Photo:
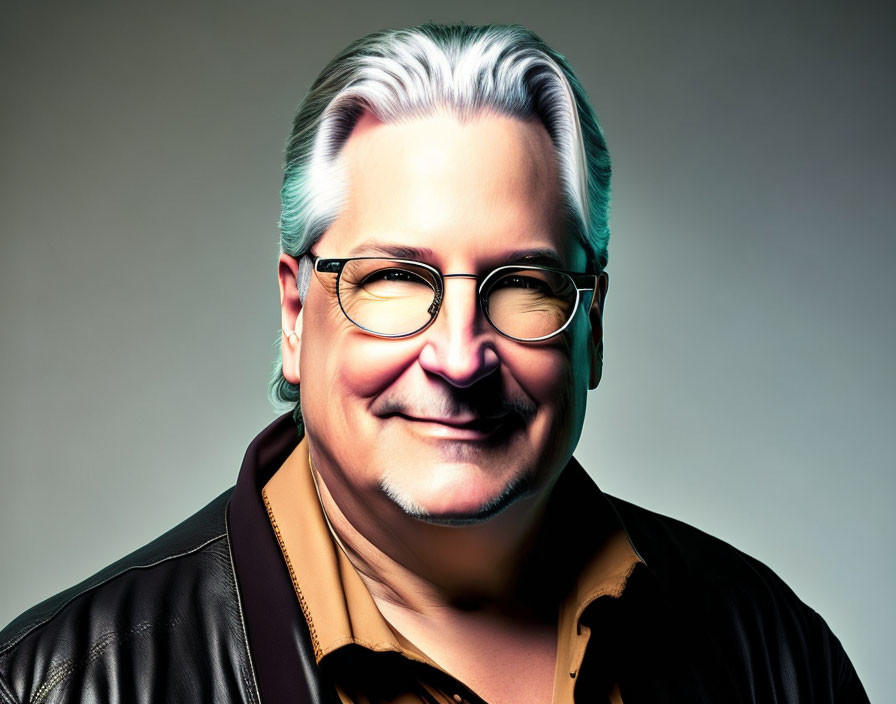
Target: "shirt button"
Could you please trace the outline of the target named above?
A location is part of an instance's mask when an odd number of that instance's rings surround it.
[[[459,703],[459,704],[463,701],[462,697],[458,694],[454,694],[453,697],[454,701]]]

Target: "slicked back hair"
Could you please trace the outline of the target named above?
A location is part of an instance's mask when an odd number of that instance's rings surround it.
[[[337,159],[359,118],[367,110],[386,124],[447,111],[463,122],[485,112],[522,119],[540,119],[554,144],[569,226],[590,253],[591,268],[602,269],[607,263],[608,223],[610,192],[610,159],[602,132],[584,90],[566,60],[530,30],[516,25],[473,26],[425,24],[414,28],[379,31],[359,39],[334,58],[315,81],[298,109],[287,146],[281,198],[280,251],[296,258],[307,252],[338,216],[344,204],[345,190]],[[294,405],[297,421],[300,417],[299,387],[285,380],[279,354],[270,380],[272,401]]]

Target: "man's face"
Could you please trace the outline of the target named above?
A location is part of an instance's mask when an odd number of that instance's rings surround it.
[[[366,333],[346,319],[336,298],[336,275],[315,273],[298,319],[284,308],[288,330],[295,324],[301,341],[284,351],[284,372],[290,381],[300,381],[302,409],[314,462],[338,502],[341,494],[369,506],[388,505],[433,522],[466,522],[486,519],[518,497],[548,487],[569,458],[580,434],[599,327],[597,306],[591,320],[581,302],[572,324],[561,335],[535,344],[504,338],[487,323],[477,302],[478,281],[468,278],[447,278],[439,317],[421,333],[404,339],[383,339]],[[555,153],[543,124],[485,114],[464,124],[445,113],[396,124],[383,124],[367,113],[360,121],[341,152],[349,189],[343,212],[312,249],[319,257],[394,256],[398,247],[407,249],[400,258],[421,260],[444,272],[484,275],[498,265],[512,263],[531,250],[549,250],[565,270],[585,271],[586,252],[569,231],[563,209]],[[281,283],[294,284],[295,261],[285,256],[281,263]]]

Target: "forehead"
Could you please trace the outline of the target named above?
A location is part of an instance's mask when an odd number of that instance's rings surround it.
[[[376,244],[430,249],[435,264],[466,266],[505,256],[510,251],[534,249],[552,249],[568,267],[575,267],[584,261],[584,249],[570,233],[563,205],[561,184],[553,145],[542,123],[485,113],[463,122],[447,112],[395,123],[382,123],[368,112],[360,119],[339,156],[347,190],[344,208],[316,247],[321,257],[371,253]]]

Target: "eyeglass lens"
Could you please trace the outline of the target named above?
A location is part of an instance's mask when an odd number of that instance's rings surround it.
[[[340,303],[347,317],[358,326],[373,333],[388,336],[409,335],[425,327],[437,312],[439,306],[434,306],[441,284],[437,273],[425,267],[386,259],[356,259],[346,262],[339,278],[338,292]],[[494,327],[507,336],[522,340],[533,340],[551,335],[564,327],[574,312],[577,299],[576,285],[568,275],[558,272],[520,267],[513,267],[500,270],[488,278],[482,292],[486,315]]]

